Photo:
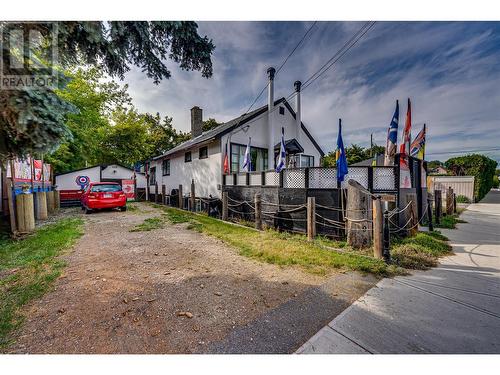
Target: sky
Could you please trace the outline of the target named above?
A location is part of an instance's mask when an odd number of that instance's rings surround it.
[[[476,150],[500,162],[500,22],[378,22],[340,61],[302,92],[302,120],[325,152],[335,149],[338,127],[338,118],[342,118],[344,144],[369,145],[371,133],[376,144],[385,145],[387,132],[395,107],[396,99],[400,104],[399,140],[404,126],[408,97],[412,102],[412,135],[416,136],[425,122],[427,126],[426,159],[444,161],[464,151]],[[175,127],[183,131],[190,131],[190,108],[196,105],[202,108],[204,119],[213,118],[220,122],[227,121],[244,113],[267,82],[266,69],[271,66],[278,67],[314,22],[199,22],[199,33],[212,39],[216,47],[212,57],[213,75],[209,80],[196,71],[183,71],[172,61],[166,62],[173,76],[156,85],[135,67],[124,77],[135,105],[139,110],[171,116]],[[288,97],[293,91],[293,84],[296,80],[305,81],[341,48],[344,43],[360,29],[364,22],[317,22],[275,79],[275,98]],[[264,105],[267,100],[265,92],[253,108]],[[497,151],[485,151],[494,147]]]

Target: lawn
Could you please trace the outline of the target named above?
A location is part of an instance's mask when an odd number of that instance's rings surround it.
[[[381,260],[365,256],[361,253],[335,251],[327,248],[338,248],[345,247],[345,243],[339,243],[321,238],[314,242],[308,242],[304,235],[282,233],[272,230],[258,231],[254,229],[225,222],[200,214],[196,214],[165,206],[154,205],[165,212],[165,218],[172,223],[189,223],[188,228],[198,231],[219,239],[237,249],[240,255],[269,263],[285,266],[290,265],[299,266],[311,273],[326,274],[336,269],[355,270],[383,276],[389,276],[402,272],[392,265],[387,265]]]
[[[82,227],[83,221],[79,219],[63,219],[53,224],[47,225],[39,229],[32,235],[24,239],[18,240],[4,239],[0,240],[0,348],[8,346],[9,340],[9,334],[22,323],[23,317],[20,311],[23,306],[46,292],[57,278],[65,264],[57,257],[73,245],[77,239],[83,234]]]

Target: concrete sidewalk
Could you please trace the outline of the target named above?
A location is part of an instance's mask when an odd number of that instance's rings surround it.
[[[298,349],[297,353],[492,353],[500,353],[500,191],[491,191],[481,203],[471,205],[460,217],[468,223],[458,224],[457,230],[441,230],[449,238],[455,255],[443,258],[439,267],[426,271],[418,271],[409,276],[383,280],[332,321]]]

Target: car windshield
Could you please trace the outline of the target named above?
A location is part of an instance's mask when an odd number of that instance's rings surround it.
[[[117,192],[122,190],[121,186],[116,184],[99,184],[101,185],[96,185],[92,186],[91,191],[92,192]]]

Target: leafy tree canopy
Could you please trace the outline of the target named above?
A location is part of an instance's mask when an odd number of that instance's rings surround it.
[[[384,153],[386,148],[382,146],[375,145],[371,148],[365,148],[356,144],[353,144],[345,148],[346,158],[347,158],[348,166],[370,158]],[[335,151],[330,151],[323,159],[323,166],[328,167],[336,167],[335,156]]]
[[[207,119],[209,120],[203,121],[203,126],[202,128],[203,132],[213,129],[217,127],[223,123],[220,123],[215,120],[216,119],[211,118]]]
[[[492,187],[494,182],[493,178],[497,164],[497,162],[483,155],[477,154],[473,154],[464,156],[452,158],[445,162],[446,167],[453,175],[460,176],[468,175],[475,177],[475,181],[474,194],[476,201],[481,200],[489,191]]]
[[[184,70],[200,70],[203,77],[210,77],[212,73],[211,55],[215,47],[211,40],[198,34],[196,22],[136,22],[119,22],[57,22],[57,47],[60,69],[76,66],[97,65],[109,76],[122,78],[132,65],[140,67],[144,73],[156,83],[172,75],[165,62],[171,59]],[[65,124],[68,114],[78,112],[77,108],[60,96],[53,89],[39,90],[22,89],[24,90],[0,90],[0,159],[52,151],[63,141],[71,138],[71,131]],[[25,62],[37,56],[37,62],[53,67],[44,57],[53,46],[50,38],[39,43],[39,50],[35,52],[23,49],[17,52]],[[26,29],[37,30],[46,36],[48,30],[54,23],[27,23],[21,25]],[[4,66],[9,66],[9,45],[2,42]],[[35,68],[33,64],[24,64],[22,74],[32,76]],[[59,80],[61,90],[68,81],[62,73]],[[10,24],[3,22],[0,27],[5,27]],[[6,74],[13,73],[7,69]]]

